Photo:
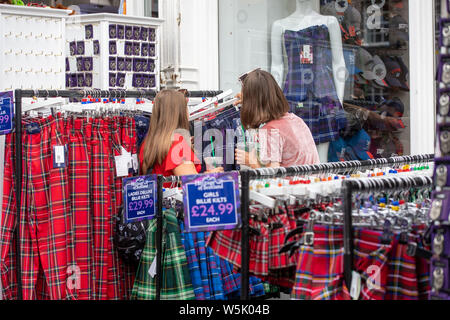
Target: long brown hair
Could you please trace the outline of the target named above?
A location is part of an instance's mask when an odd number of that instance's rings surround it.
[[[144,148],[143,155],[143,161],[142,174],[149,174],[154,165],[162,163],[167,155],[172,145],[173,134],[175,130],[180,129],[189,130],[189,123],[186,97],[181,93],[175,90],[163,90],[157,94],[154,102],[149,130],[142,147]]]
[[[243,82],[242,95],[241,121],[245,128],[250,129],[259,128],[260,125],[275,120],[279,119],[285,115],[290,109],[289,105],[281,89],[272,75],[266,71],[260,70],[255,70],[247,75],[247,76]]]

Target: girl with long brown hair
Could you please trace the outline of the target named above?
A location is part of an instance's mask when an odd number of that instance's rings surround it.
[[[188,113],[187,100],[183,94],[175,90],[162,90],[156,97],[154,101],[149,131],[142,145],[140,152],[141,174],[147,175],[152,174],[158,174],[166,176],[178,176],[199,174],[201,167],[201,163],[195,155],[192,149],[190,141]],[[209,172],[222,172],[223,168],[217,168]]]

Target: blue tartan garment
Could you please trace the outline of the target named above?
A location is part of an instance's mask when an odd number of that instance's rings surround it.
[[[339,135],[339,130],[346,128],[346,120],[344,111],[337,94],[334,81],[332,66],[332,56],[329,32],[327,26],[322,25],[310,27],[299,31],[285,30],[284,37],[285,52],[288,58],[288,71],[284,86],[284,92],[293,113],[301,117],[310,129],[316,144],[324,143],[335,140]],[[309,50],[313,55],[308,61],[302,60],[302,55]]]
[[[214,253],[211,248],[206,247],[206,238],[208,235],[203,232],[193,233],[194,241],[196,243],[200,259],[201,273],[203,283],[205,291],[209,297],[208,300],[224,300],[223,287],[221,277],[221,272],[216,261],[217,256]]]
[[[191,276],[191,280],[194,291],[196,301],[197,300],[206,300],[204,291],[202,283],[202,279],[201,275],[200,270],[199,260],[197,256],[195,245],[192,233],[184,233],[184,224],[180,221],[180,227],[182,231],[181,236],[182,243],[184,247],[188,264],[188,268]]]

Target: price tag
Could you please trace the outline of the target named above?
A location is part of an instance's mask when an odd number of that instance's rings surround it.
[[[126,216],[125,217],[127,222],[141,221],[154,219],[156,214],[156,210],[157,180],[155,175],[150,176],[143,176],[123,179],[123,192],[125,212]]]
[[[187,232],[195,232],[219,230],[226,230],[238,228],[241,224],[240,211],[240,201],[238,179],[238,172],[229,172],[227,173],[222,173],[197,176],[186,176],[182,177],[184,196],[185,228]]]
[[[9,133],[12,131],[13,125],[13,110],[14,106],[13,101],[13,93],[12,91],[10,92],[1,92],[0,95],[0,135],[4,135]]]
[[[65,168],[66,166],[66,146],[54,146],[53,153],[53,167],[56,168]]]
[[[301,52],[301,63],[304,64],[313,64],[313,55],[312,46],[310,45],[303,45],[303,48]]]

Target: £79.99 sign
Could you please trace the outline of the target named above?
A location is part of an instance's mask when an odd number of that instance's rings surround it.
[[[238,180],[238,172],[229,172],[225,173],[212,174],[197,176],[186,176],[182,177],[184,197],[185,226],[187,232],[193,232],[234,229],[240,227],[240,200]]]

